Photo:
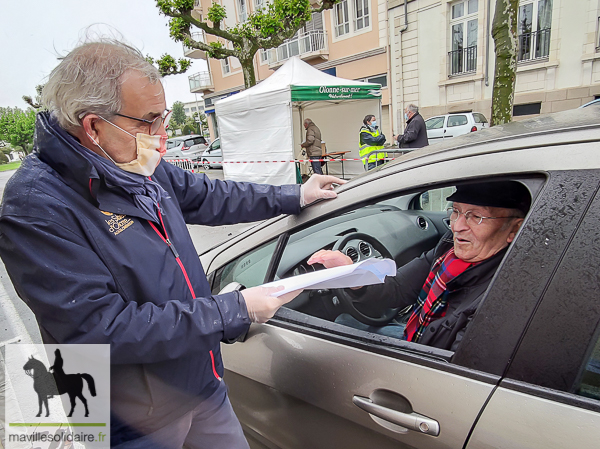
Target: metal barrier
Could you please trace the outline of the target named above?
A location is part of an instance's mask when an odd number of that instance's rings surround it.
[[[188,159],[164,159],[165,161],[185,170],[194,173],[195,171],[194,172],[195,163]]]

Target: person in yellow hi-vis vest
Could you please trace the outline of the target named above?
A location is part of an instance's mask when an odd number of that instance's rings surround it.
[[[380,132],[374,115],[366,115],[363,121],[363,125],[360,129],[359,136],[359,155],[367,171],[372,169],[379,165],[383,165],[388,155],[383,149],[386,139],[384,134]]]

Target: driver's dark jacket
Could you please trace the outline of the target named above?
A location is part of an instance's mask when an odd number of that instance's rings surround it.
[[[467,326],[472,319],[483,298],[484,294],[506,251],[505,249],[493,256],[469,268],[447,284],[448,306],[445,316],[434,321],[428,326],[418,343],[443,349],[455,351],[462,339]],[[382,308],[404,308],[415,303],[435,261],[453,247],[453,234],[449,231],[441,239],[435,248],[425,253],[398,269],[396,275],[386,277],[384,283],[367,287],[356,292],[361,301],[371,305],[375,303]]]
[[[185,223],[219,225],[260,220],[286,213],[300,213],[300,186],[273,186],[219,181],[184,171],[163,161],[151,177],[169,193],[159,202],[163,225],[136,207],[130,196],[118,187],[108,187],[92,165],[73,148],[78,142],[43,113],[38,115],[35,138],[35,152],[26,158],[6,186],[0,213],[0,254],[18,294],[34,312],[45,343],[74,344],[110,344],[111,378],[112,445],[148,432],[182,415],[215,392],[222,381],[223,367],[220,350],[220,340],[234,339],[248,329],[250,322],[243,298],[236,292],[213,296]],[[165,232],[173,246],[166,243]]]

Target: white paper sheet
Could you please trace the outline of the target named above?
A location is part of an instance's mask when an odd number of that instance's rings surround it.
[[[300,289],[320,289],[343,288],[357,287],[379,283],[383,283],[385,276],[392,276],[396,274],[396,265],[394,261],[390,259],[377,259],[373,258],[355,264],[327,269],[279,280],[263,285],[263,287],[273,287],[284,286],[284,290],[273,293],[272,296],[277,297],[289,292]]]

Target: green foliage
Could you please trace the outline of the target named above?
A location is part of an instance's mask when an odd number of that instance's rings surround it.
[[[185,58],[181,58],[176,61],[173,57],[167,54],[163,54],[160,59],[155,59],[148,55],[144,58],[151,64],[155,65],[158,69],[161,76],[175,75],[176,74],[185,73],[189,67],[191,63],[191,61]]]
[[[174,124],[180,125],[177,127],[179,127],[185,123],[186,117],[183,103],[179,101],[175,101],[172,107],[172,111],[171,122],[176,123]]]
[[[0,153],[0,164],[5,164],[9,162],[9,159],[6,154],[2,153]]]
[[[239,61],[243,70],[245,86],[250,87],[256,83],[253,59],[258,50],[275,48],[294,35],[311,17],[312,12],[319,12],[333,7],[339,0],[321,0],[320,6],[313,8],[309,0],[274,0],[261,10],[253,12],[244,23],[238,23],[233,28],[223,29],[222,24],[227,15],[225,7],[213,2],[206,15],[207,21],[199,21],[192,14],[194,0],[155,0],[161,13],[171,18],[169,22],[169,31],[172,39],[183,42],[187,47],[204,50],[210,58],[221,59],[235,56]],[[194,41],[191,37],[190,29],[192,25],[203,30],[207,34],[215,36],[221,40],[228,41],[232,44],[229,48],[215,39],[211,42]],[[166,64],[164,74],[183,73],[184,68],[171,69],[172,65]]]
[[[42,102],[41,100],[42,96],[42,92],[44,85],[37,85],[36,88],[36,95],[35,100],[30,96],[26,96],[25,94],[22,98],[25,102],[33,108],[37,110],[42,108]]]
[[[227,16],[225,7],[214,2],[208,10],[207,17],[209,21],[216,25],[221,23]]]
[[[0,140],[10,143],[13,147],[20,147],[26,154],[30,152],[32,147],[35,124],[36,114],[34,110],[29,108],[25,111],[18,108],[0,108]]]

